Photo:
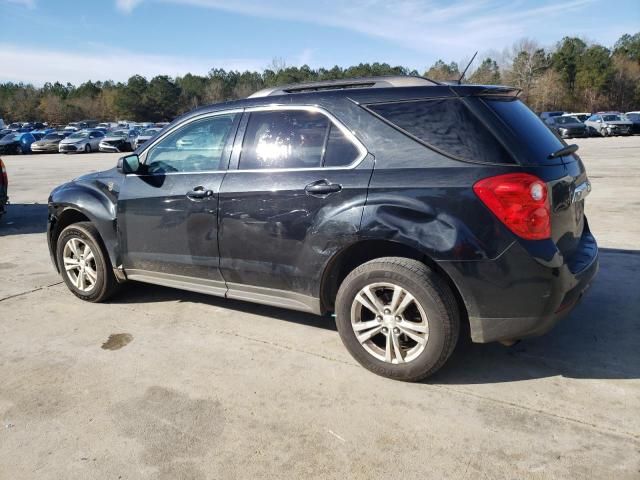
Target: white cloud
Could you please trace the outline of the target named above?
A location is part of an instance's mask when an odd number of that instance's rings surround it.
[[[237,70],[261,70],[268,63],[263,59],[229,59],[193,58],[180,56],[148,55],[119,50],[104,50],[98,49],[81,52],[74,52],[40,49],[32,49],[17,45],[0,43],[0,65],[4,65],[0,72],[0,83],[5,81],[32,83],[36,85],[57,81],[79,84],[88,80],[105,80],[124,81],[134,74],[139,74],[148,78],[161,74],[175,76],[189,73],[205,75],[212,67]]]
[[[15,4],[23,6],[30,9],[34,9],[36,7],[36,3],[35,0],[3,0],[6,2]]]
[[[596,0],[571,0],[560,2],[536,2],[526,3],[521,0],[506,2],[495,0],[461,0],[446,5],[439,0],[401,0],[397,1],[381,0],[282,0],[278,2],[267,2],[263,0],[236,0],[232,2],[225,0],[144,0],[204,7],[252,16],[299,21],[346,29],[370,36],[382,38],[423,53],[452,56],[468,55],[476,49],[483,50],[502,48],[507,44],[548,24],[552,18],[565,18],[568,13],[582,8]],[[129,13],[142,0],[117,0],[118,4],[126,3]]]
[[[125,13],[130,13],[138,4],[142,3],[142,0],[116,0],[116,8],[121,11]]]

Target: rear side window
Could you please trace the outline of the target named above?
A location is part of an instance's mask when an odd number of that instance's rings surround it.
[[[359,155],[359,150],[325,115],[319,112],[303,110],[277,110],[254,112],[250,114],[239,163],[239,168],[244,170],[294,168],[294,169],[345,166],[355,161]]]
[[[496,163],[514,163],[508,153],[485,126],[468,109],[459,99],[434,99],[415,101],[369,105],[368,108],[395,126],[419,141],[449,156],[466,161]]]
[[[337,126],[331,124],[325,151],[323,166],[328,167],[344,166],[349,164],[356,160],[359,157],[360,153],[358,149],[343,133]]]
[[[516,99],[492,99],[485,102],[508,127],[518,141],[526,145],[528,154],[529,162],[536,163],[545,161],[550,154],[564,147],[564,145],[533,111],[527,107],[524,103]]]

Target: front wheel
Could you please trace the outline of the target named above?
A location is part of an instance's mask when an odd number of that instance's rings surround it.
[[[67,227],[59,234],[56,251],[58,267],[67,286],[77,297],[90,302],[100,302],[105,300],[115,292],[117,285],[108,256],[103,251],[97,230],[90,222],[78,222]]]
[[[86,144],[84,150],[85,153],[91,153],[92,149],[90,144]]]
[[[440,276],[419,261],[397,257],[386,257],[368,262],[358,267],[347,276],[340,287],[336,300],[336,322],[341,339],[354,358],[363,366],[373,372],[386,377],[406,381],[418,381],[435,373],[446,361],[453,351],[458,339],[460,327],[460,316],[455,298],[449,287]]]
[[[24,153],[23,149],[21,145],[18,145],[16,148],[16,154],[18,155],[22,155]]]

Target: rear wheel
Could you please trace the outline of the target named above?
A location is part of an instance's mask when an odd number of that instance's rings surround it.
[[[23,149],[21,145],[18,145],[16,148],[16,154],[21,155],[24,153]]]
[[[103,251],[97,230],[90,222],[80,222],[66,227],[59,236],[57,242],[57,261],[62,276],[67,286],[77,297],[90,302],[100,302],[105,300],[115,292],[117,285],[108,256]]]
[[[417,381],[425,378],[437,371],[446,361],[453,351],[458,339],[460,324],[458,308],[453,294],[443,279],[424,264],[415,260],[396,257],[386,257],[368,262],[358,267],[347,276],[340,287],[336,300],[336,321],[341,338],[347,349],[362,366],[382,376],[407,381]]]

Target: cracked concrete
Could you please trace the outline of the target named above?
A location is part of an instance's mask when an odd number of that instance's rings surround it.
[[[424,384],[404,384],[377,377],[360,368],[343,349],[331,319],[131,282],[109,304],[85,304],[69,293],[50,265],[44,234],[47,194],[54,185],[90,170],[110,167],[118,156],[99,154],[76,156],[6,157],[12,202],[0,231],[0,478],[22,479],[253,478],[374,478],[605,478],[634,479],[640,477],[640,296],[637,289],[640,269],[640,227],[637,221],[640,137],[579,140],[582,155],[595,187],[586,210],[602,249],[601,272],[582,304],[550,334],[507,348],[497,345],[473,345],[459,349],[444,369]],[[119,334],[116,350],[100,347]]]

